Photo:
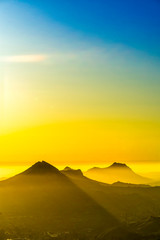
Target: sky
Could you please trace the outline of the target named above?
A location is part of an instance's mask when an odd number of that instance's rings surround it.
[[[47,161],[58,167],[62,167],[66,165],[85,168],[92,166],[105,166],[115,161],[127,163],[140,171],[160,170],[160,67],[160,15],[160,2],[156,0],[133,0],[114,0],[84,0],[78,1],[70,0],[48,1],[30,0],[26,1],[2,0],[0,4],[0,147],[0,177],[10,173],[12,169],[18,169],[29,165],[41,160]]]

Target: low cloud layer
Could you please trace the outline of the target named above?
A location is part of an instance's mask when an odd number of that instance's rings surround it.
[[[38,54],[40,55],[21,55],[11,56],[7,56],[0,58],[1,63],[2,62],[11,63],[22,63],[37,62],[41,62],[46,60],[48,58],[46,57],[48,56],[44,55]]]

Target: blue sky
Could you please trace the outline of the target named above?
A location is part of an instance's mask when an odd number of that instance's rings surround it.
[[[101,161],[112,160],[160,161],[159,147],[160,133],[160,70],[159,66],[160,60],[160,4],[158,0],[147,1],[129,0],[85,0],[78,1],[74,0],[54,0],[50,1],[30,0],[6,0],[0,2],[0,134],[6,135],[7,144],[0,138],[0,144],[3,150],[0,154],[0,158],[9,161],[11,157],[18,162],[25,157],[24,161],[30,158],[33,162],[41,157],[45,160],[48,155],[48,160],[59,159],[63,162],[66,158],[73,163],[78,157],[80,163],[93,160],[97,163]],[[25,130],[34,137],[29,148]],[[48,139],[43,148],[43,139]],[[36,126],[41,126],[38,132]],[[20,144],[22,151],[18,151]],[[7,152],[6,147],[12,150]],[[40,132],[44,133],[39,137]]]
[[[100,39],[105,42],[110,43],[115,43],[122,44],[135,49],[146,52],[148,54],[153,56],[160,57],[160,13],[160,2],[157,0],[140,0],[142,1],[134,0],[113,0],[86,0],[77,1],[73,0],[51,0],[41,1],[33,0],[35,1],[28,0],[30,1],[19,1],[28,3],[30,6],[40,10],[42,14],[46,15],[49,18],[62,24],[63,25],[67,26],[75,31],[83,33],[88,36]]]
[[[17,112],[22,115],[23,104],[21,92],[17,93],[15,86],[19,87],[22,91],[25,87],[26,96],[24,102],[28,107],[28,111],[31,107],[28,101],[28,94],[32,93],[32,102],[45,96],[48,108],[52,106],[53,91],[56,97],[56,114],[63,113],[65,108],[67,113],[73,104],[75,107],[71,111],[73,114],[79,110],[83,116],[90,113],[91,109],[99,112],[90,114],[96,116],[106,115],[110,117],[112,114],[118,116],[135,118],[135,116],[140,119],[150,118],[157,119],[160,99],[159,94],[160,83],[159,79],[160,73],[159,67],[160,49],[159,43],[160,33],[159,27],[160,23],[159,11],[160,5],[158,1],[121,1],[116,0],[84,1],[63,0],[55,1],[8,0],[0,2],[0,44],[1,48],[0,57],[0,64],[5,76],[4,83],[7,98],[10,103],[8,113],[12,109],[21,105]],[[63,110],[57,111],[61,106]],[[48,109],[45,105],[43,109]],[[31,115],[35,120],[35,115]]]

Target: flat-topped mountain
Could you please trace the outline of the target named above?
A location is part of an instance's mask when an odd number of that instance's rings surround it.
[[[110,166],[107,168],[117,168],[130,169],[126,164],[122,163],[119,163],[115,162]]]
[[[84,177],[82,171],[79,169],[73,169],[69,167],[65,167],[61,172],[65,175],[73,177]]]
[[[120,163],[114,162],[111,166],[103,168],[96,167],[89,169],[86,173],[85,171],[85,176],[86,176],[95,180],[108,183],[112,183],[120,181],[121,182],[132,183],[137,184],[141,184],[148,183],[150,180],[137,174],[129,167],[125,164],[124,163]]]

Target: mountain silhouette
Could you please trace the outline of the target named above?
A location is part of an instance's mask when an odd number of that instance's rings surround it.
[[[122,163],[119,163],[115,162],[110,166],[107,168],[117,168],[130,169],[126,164]]]
[[[49,185],[54,181],[59,181],[57,182],[65,181],[67,182],[68,180],[66,176],[60,172],[57,168],[50,164],[44,161],[39,161],[37,162],[26,170],[10,178],[0,182],[0,186],[2,185],[6,185],[10,184],[10,186],[16,184],[14,185],[19,186],[24,184],[35,185],[33,184],[42,185],[49,184]]]
[[[55,167],[48,163],[44,161],[39,161],[32,166],[20,174],[60,174],[60,171]]]
[[[124,163],[120,163],[114,162],[111,166],[104,168],[100,168],[96,167],[89,169],[86,173],[85,171],[85,176],[86,176],[95,180],[108,183],[112,183],[120,181],[121,182],[138,184],[142,184],[150,182],[150,179],[148,179],[137,174],[129,167],[125,164]]]
[[[118,239],[118,227],[120,222],[132,222],[152,216],[157,216],[160,211],[160,188],[141,185],[118,183],[118,185],[114,184],[107,184],[92,180],[82,175],[80,177],[70,174],[65,174],[46,162],[38,162],[25,171],[9,179],[0,182],[0,217],[1,227],[5,223],[14,228],[23,229],[24,225],[26,229],[33,229],[37,231],[48,232],[78,231],[88,233],[88,231],[102,234],[99,239]],[[132,231],[124,232],[121,228],[121,239],[125,233],[125,239],[130,239],[132,235]],[[134,224],[135,233],[139,227],[143,228],[141,224],[137,228]],[[71,171],[77,171],[67,167],[66,172]],[[154,226],[158,228],[158,221],[154,222]],[[120,169],[129,168],[121,165]],[[114,169],[118,167],[114,164]]]
[[[6,217],[11,215],[9,221],[12,226],[20,228],[24,225],[29,228],[38,228],[43,231],[62,231],[80,229],[83,231],[87,231],[87,229],[93,229],[105,227],[109,228],[118,224],[118,221],[106,210],[101,206],[92,198],[75,184],[72,180],[61,172],[56,168],[46,162],[42,161],[43,162],[38,162],[23,172],[11,178],[0,182],[0,210]],[[19,221],[22,217],[23,221]]]
[[[68,176],[72,177],[70,176],[75,177],[84,177],[84,176],[81,170],[80,169],[76,169],[76,170],[69,167],[65,167],[61,172],[67,176]]]

